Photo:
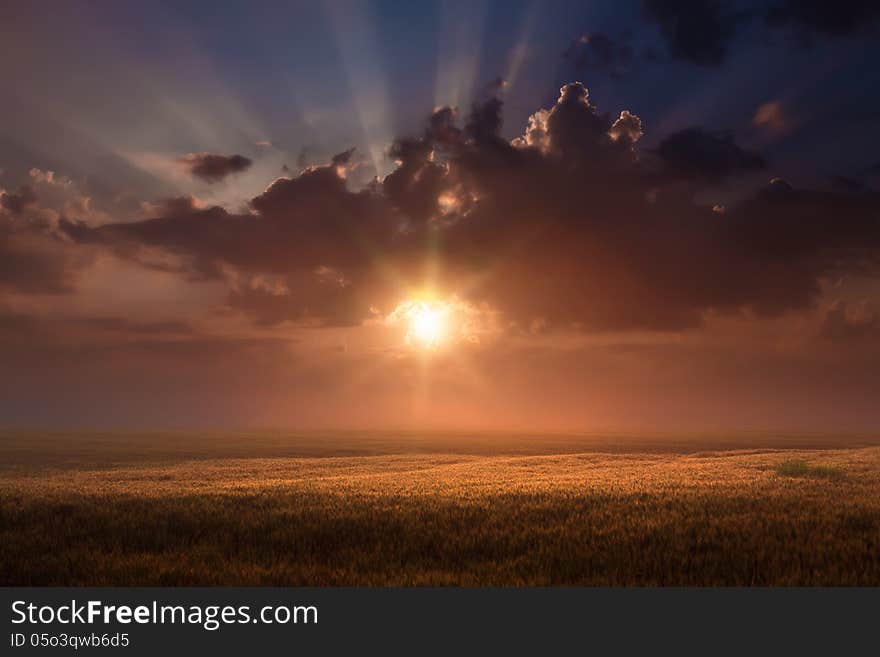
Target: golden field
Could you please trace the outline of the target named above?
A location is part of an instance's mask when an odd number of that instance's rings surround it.
[[[864,438],[850,440],[846,448],[831,448],[838,440],[754,435],[727,439],[619,436],[510,436],[483,434],[214,434],[10,433],[0,434],[0,585],[880,585],[880,445]]]

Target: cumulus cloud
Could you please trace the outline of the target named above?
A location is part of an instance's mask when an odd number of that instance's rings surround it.
[[[554,162],[561,158],[588,168],[611,166],[616,160],[626,164],[632,161],[632,147],[643,133],[641,119],[627,110],[622,111],[615,122],[607,115],[600,113],[589,97],[589,92],[581,82],[574,82],[562,87],[557,102],[552,108],[539,110],[530,117],[524,135],[513,141],[513,145],[522,149],[521,157],[533,149],[548,157],[548,162]]]
[[[619,118],[613,123],[608,133],[612,140],[617,141],[622,141],[632,145],[643,136],[642,122],[640,118],[627,110],[623,110],[620,114]]]
[[[179,160],[187,169],[190,174],[208,183],[215,183],[223,180],[233,174],[245,171],[252,165],[252,160],[242,155],[226,155],[207,153],[191,153],[184,156]]]
[[[511,142],[501,137],[501,98],[496,95],[476,105],[460,125],[453,109],[441,108],[432,112],[421,135],[396,140],[389,152],[398,165],[390,175],[363,189],[350,189],[343,175],[353,156],[349,150],[296,176],[280,178],[252,200],[246,213],[181,205],[153,219],[95,227],[65,221],[64,231],[79,242],[103,245],[134,259],[142,249],[163,250],[182,260],[182,273],[228,281],[230,305],[268,324],[289,320],[315,325],[351,325],[393,310],[424,277],[426,263],[435,262],[434,284],[440,293],[457,294],[462,302],[490,307],[519,328],[573,326],[595,331],[630,329],[673,330],[699,326],[708,313],[774,316],[815,306],[825,279],[853,274],[878,276],[880,265],[880,204],[876,196],[799,190],[779,179],[721,211],[694,203],[694,194],[704,186],[765,165],[761,155],[738,147],[731,138],[696,128],[663,139],[654,157],[638,157],[637,145],[644,127],[631,111],[611,115],[600,112],[581,83],[565,84],[556,103],[533,113],[522,135]]]

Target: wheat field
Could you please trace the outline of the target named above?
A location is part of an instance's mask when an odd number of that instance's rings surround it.
[[[635,585],[880,585],[880,445],[860,438],[844,449],[827,439],[754,436],[714,440],[672,438],[407,434],[77,434],[8,432],[0,435],[0,585]]]

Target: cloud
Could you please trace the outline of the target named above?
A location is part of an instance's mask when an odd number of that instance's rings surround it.
[[[252,165],[252,160],[242,155],[225,155],[206,153],[189,153],[178,160],[185,165],[190,174],[208,183],[215,183],[221,181],[231,175],[245,171]]]
[[[746,150],[737,145],[731,136],[709,132],[701,128],[693,127],[671,134],[660,142],[656,152],[672,174],[689,178],[701,178],[710,182],[719,182],[729,177],[766,167],[766,162],[763,156],[758,153]]]
[[[880,24],[880,4],[871,0],[782,0],[775,2],[771,2],[764,15],[767,25],[782,27],[790,27],[830,37],[843,37],[866,32]]]
[[[304,325],[331,326],[357,326],[370,315],[368,300],[359,298],[356,290],[341,273],[331,268],[321,266],[311,272],[291,273],[284,276],[240,275],[236,276],[228,297],[228,304],[232,308],[246,312],[262,325],[273,325],[290,319]]]
[[[880,338],[880,317],[877,313],[870,310],[864,303],[852,307],[841,301],[836,301],[826,310],[821,327],[821,335],[826,338],[834,340],[850,340],[875,339]]]
[[[76,281],[81,271],[91,260],[91,252],[71,243],[56,227],[59,213],[53,209],[42,206],[32,184],[21,185],[17,193],[0,193],[0,291],[30,294],[65,294],[74,291]],[[47,179],[39,170],[32,170],[30,177],[39,183],[52,182],[53,178],[50,171]]]
[[[774,0],[755,3],[741,3],[719,0],[642,0],[643,14],[648,22],[657,26],[669,52],[674,58],[705,67],[719,66],[725,62],[729,54],[732,41],[744,30],[758,26],[769,28],[770,32],[761,36],[770,40],[783,29],[796,30],[803,43],[808,44],[813,36],[840,38],[872,33],[880,21],[880,6],[872,0]]]
[[[142,204],[144,210],[150,217],[158,217],[165,216],[169,217],[186,215],[197,210],[205,208],[204,204],[197,198],[191,195],[165,198],[155,202]]]
[[[435,108],[429,117],[426,132],[427,137],[442,146],[451,146],[459,143],[462,136],[462,131],[457,127],[456,123],[458,119],[458,112],[457,108],[445,106]]]
[[[735,32],[739,18],[732,12],[727,4],[716,0],[643,0],[643,13],[648,21],[658,26],[672,57],[703,66],[715,66],[720,64],[727,58],[729,43]]]
[[[777,100],[764,103],[757,108],[752,120],[753,125],[773,135],[783,135],[789,132],[792,128],[792,121],[785,110],[782,102]]]
[[[709,314],[771,316],[815,308],[825,279],[855,275],[877,277],[880,272],[880,202],[875,194],[843,194],[797,189],[778,179],[737,202],[726,202],[722,213],[694,202],[695,193],[711,193],[713,183],[765,166],[762,156],[737,146],[731,138],[695,127],[667,137],[650,157],[641,156],[637,147],[644,128],[636,114],[625,110],[616,117],[599,112],[582,83],[564,85],[555,104],[532,114],[522,136],[510,142],[500,136],[502,99],[496,95],[475,106],[460,129],[453,111],[441,108],[431,115],[421,135],[396,140],[389,151],[398,164],[392,174],[362,189],[350,189],[344,176],[353,156],[349,150],[294,177],[281,177],[251,201],[247,213],[182,205],[153,219],[94,227],[63,221],[64,232],[78,242],[102,245],[136,261],[143,250],[168,252],[181,261],[181,274],[227,281],[229,306],[267,324],[290,320],[308,325],[346,326],[389,313],[424,281],[427,263],[434,263],[428,284],[467,303],[490,308],[514,326],[577,327],[590,331],[675,330],[698,327]]]
[[[44,228],[30,225],[0,214],[0,290],[29,294],[64,294],[73,292],[79,272],[91,259],[88,251],[66,243]]]
[[[327,267],[334,267],[350,276],[370,267],[369,244],[380,248],[390,243],[396,230],[395,215],[384,200],[371,191],[350,192],[343,177],[353,152],[347,151],[334,157],[330,165],[310,168],[295,178],[279,178],[250,202],[253,213],[235,214],[218,207],[198,207],[186,199],[172,202],[163,216],[143,221],[115,224],[93,229],[79,223],[65,222],[65,231],[79,242],[101,244],[111,248],[121,257],[140,260],[144,249],[163,249],[182,261],[185,274],[199,278],[224,279],[230,283],[230,305],[249,311],[264,323],[288,319],[320,321],[331,324],[350,324],[356,308],[363,318],[370,304],[358,304],[351,290],[337,290],[319,274]]]
[[[608,132],[612,140],[634,145],[644,134],[641,119],[627,110],[623,110],[620,114],[619,118],[614,122]]]
[[[16,193],[11,193],[5,192],[0,193],[0,207],[12,215],[20,215],[30,206],[37,204],[37,198],[32,186],[28,185],[22,185]]]
[[[513,145],[520,148],[519,157],[525,157],[531,148],[548,157],[547,164],[554,163],[560,158],[592,169],[595,165],[606,165],[618,159],[622,165],[632,163],[632,147],[642,134],[641,120],[625,109],[615,122],[608,115],[600,114],[589,98],[589,92],[581,82],[573,82],[562,87],[556,104],[549,110],[543,109],[531,115],[524,135],[514,140]]]

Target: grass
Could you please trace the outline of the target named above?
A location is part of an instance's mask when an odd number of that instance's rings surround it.
[[[804,460],[796,459],[788,459],[779,464],[776,471],[780,476],[835,479],[844,479],[845,473],[841,468],[832,466],[822,465],[811,465]]]
[[[219,436],[3,434],[0,443],[0,585],[880,585],[880,448],[872,445],[843,449],[793,448],[768,441],[753,448],[719,449],[716,442],[648,441],[566,437],[523,438],[407,435]]]

